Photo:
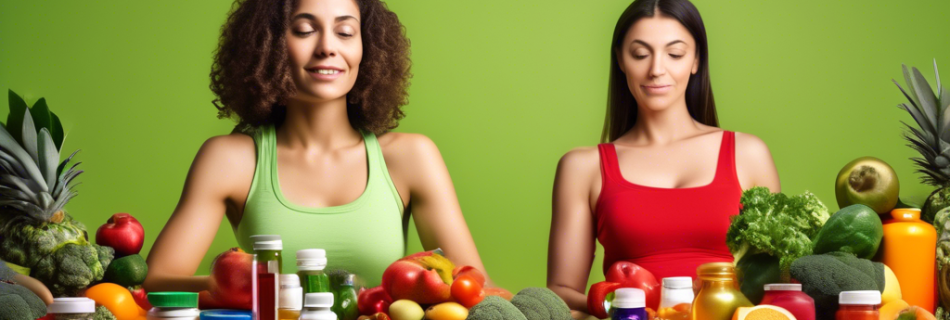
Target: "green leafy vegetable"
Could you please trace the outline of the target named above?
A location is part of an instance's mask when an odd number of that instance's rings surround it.
[[[727,244],[737,261],[741,261],[745,256],[762,253],[778,258],[780,267],[783,272],[783,280],[788,281],[788,269],[794,260],[812,253],[812,241],[829,216],[828,210],[816,196],[809,192],[790,197],[780,193],[772,193],[765,187],[755,187],[743,192],[741,200],[742,209],[739,215],[734,216],[727,234]]]

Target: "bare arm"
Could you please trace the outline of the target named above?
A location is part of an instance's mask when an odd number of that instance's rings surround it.
[[[758,186],[767,187],[771,192],[776,193],[781,191],[780,181],[776,167],[768,146],[759,138],[753,135],[742,133],[736,133],[736,168],[740,181],[743,190]]]
[[[559,162],[555,179],[553,197],[553,210],[550,233],[547,272],[547,287],[559,295],[571,309],[583,312],[587,311],[586,297],[585,293],[595,249],[593,219],[591,209],[591,194],[592,176],[597,171],[591,172],[592,163],[597,167],[596,149],[579,149],[567,153]]]
[[[469,229],[462,213],[452,180],[440,152],[434,142],[422,135],[401,133],[397,134],[389,133],[387,139],[387,146],[384,150],[388,150],[387,164],[395,179],[399,178],[400,184],[408,187],[411,211],[423,247],[427,250],[442,248],[449,259],[458,266],[465,265],[474,267],[482,271],[488,280],[488,287],[493,285],[480,257]]]
[[[248,136],[232,135],[210,138],[200,149],[189,171],[179,203],[158,237],[148,256],[148,273],[143,286],[148,292],[165,291],[200,291],[209,289],[209,277],[194,275],[213,240],[219,225],[225,215],[227,199],[240,187],[249,188],[250,180],[253,176],[254,156],[253,142]],[[250,160],[250,177],[246,172]]]

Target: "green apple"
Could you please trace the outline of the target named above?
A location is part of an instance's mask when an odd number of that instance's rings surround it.
[[[419,304],[413,301],[405,299],[399,300],[392,303],[389,308],[389,315],[392,320],[420,320],[424,318],[425,313]]]
[[[880,215],[890,212],[898,204],[899,188],[899,183],[897,175],[893,168],[883,161],[873,157],[861,157],[850,162],[842,168],[837,177],[835,189],[837,202],[840,209],[855,204],[863,204],[871,208]]]

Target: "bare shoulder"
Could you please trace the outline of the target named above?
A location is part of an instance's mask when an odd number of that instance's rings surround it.
[[[378,136],[378,140],[384,156],[388,165],[395,164],[399,164],[424,163],[434,161],[443,161],[437,145],[428,137],[422,134],[412,133],[389,132]]]
[[[249,160],[253,163],[256,157],[255,141],[248,135],[240,133],[233,133],[228,135],[215,136],[206,140],[199,151],[197,158],[210,160],[221,165],[226,165],[230,163],[240,163]]]
[[[555,178],[555,188],[561,190],[574,190],[579,192],[585,190],[590,191],[590,188],[595,188],[599,184],[600,160],[599,149],[595,146],[581,147],[573,149],[562,156],[558,163]]]
[[[771,162],[772,157],[768,146],[762,139],[752,134],[737,132],[735,134],[735,146],[737,159],[740,159],[752,161],[759,161],[768,160]]]
[[[768,147],[764,141],[755,135],[737,132],[735,135],[736,139],[735,147],[736,151],[736,168],[740,183],[743,190],[756,186],[761,186],[769,188],[773,192],[781,192],[780,181],[776,167],[770,151]]]
[[[558,172],[581,172],[585,173],[599,169],[599,149],[595,146],[588,146],[575,148],[569,151],[562,156],[558,164]]]
[[[237,133],[226,135],[216,136],[206,140],[198,152],[193,163],[191,175],[196,179],[209,179],[219,181],[214,185],[233,185],[238,186],[249,185],[253,177],[256,164],[256,150],[253,138],[245,134]]]

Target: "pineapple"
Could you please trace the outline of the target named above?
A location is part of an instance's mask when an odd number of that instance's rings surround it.
[[[937,87],[937,95],[926,80],[916,68],[908,70],[907,65],[903,66],[903,72],[908,90],[904,90],[898,83],[894,81],[911,104],[901,103],[898,107],[910,113],[917,124],[916,128],[910,124],[904,123],[910,131],[904,135],[910,147],[920,153],[921,157],[911,159],[918,167],[918,172],[924,174],[920,181],[938,187],[927,199],[922,209],[921,218],[929,223],[933,223],[936,213],[946,207],[950,206],[950,110],[950,93],[941,83],[935,60],[934,69]]]
[[[917,128],[905,123],[911,133],[905,135],[905,139],[909,141],[909,145],[921,154],[922,158],[913,158],[919,172],[923,174],[922,181],[938,188],[927,199],[922,209],[921,218],[934,225],[938,233],[938,241],[936,250],[939,300],[940,307],[936,310],[936,318],[942,320],[950,320],[950,278],[950,109],[950,93],[941,83],[935,60],[934,69],[937,93],[933,92],[929,84],[915,67],[911,72],[903,65],[905,80],[909,90],[905,90],[898,85],[911,105],[902,103],[899,107],[909,112],[917,123]]]
[[[30,109],[21,97],[9,91],[10,112],[6,125],[0,127],[0,259],[13,266],[18,270],[42,281],[55,296],[74,295],[92,283],[101,279],[106,268],[113,258],[114,250],[90,243],[84,226],[70,217],[64,210],[65,205],[77,194],[72,183],[83,171],[75,169],[78,163],[66,168],[78,150],[60,163],[60,151],[64,137],[62,126],[57,116],[48,110],[45,99],[40,99]]]

